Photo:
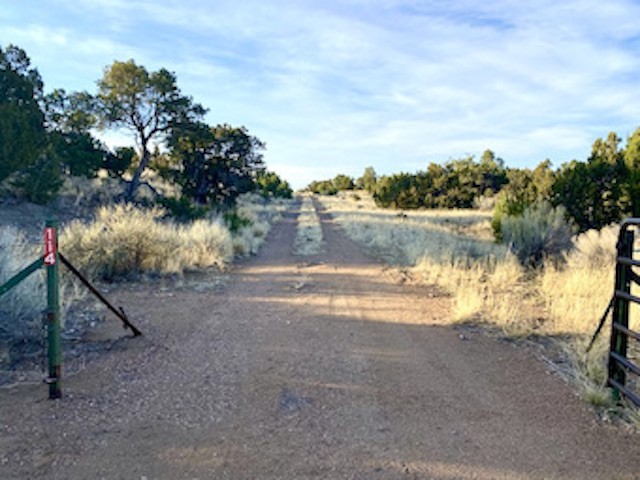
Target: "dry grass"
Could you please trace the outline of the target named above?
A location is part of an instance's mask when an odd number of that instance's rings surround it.
[[[324,245],[323,235],[320,220],[317,213],[310,196],[306,195],[302,197],[302,201],[298,218],[297,229],[293,247],[295,255],[307,256],[316,255],[322,252]]]
[[[490,233],[490,215],[473,211],[420,211],[402,212],[379,209],[369,201],[364,199],[356,202],[344,196],[323,197],[322,202],[345,231],[349,237],[362,244],[367,250],[393,264],[415,266],[425,257],[438,263],[454,263],[489,257],[504,257],[507,249],[486,238]]]
[[[255,255],[264,243],[273,223],[278,222],[282,217],[282,213],[290,206],[291,201],[280,199],[274,199],[267,201],[260,196],[255,194],[245,194],[238,199],[237,206],[237,214],[241,217],[250,221],[250,224],[241,228],[233,234],[232,242],[234,254],[240,256]]]
[[[519,325],[515,318],[512,286],[519,294],[524,272],[515,259],[508,253],[507,248],[487,238],[490,234],[490,214],[470,210],[401,212],[379,209],[363,198],[359,203],[344,197],[323,197],[322,201],[349,237],[360,243],[371,253],[394,265],[410,267],[428,283],[438,284],[452,294],[454,306],[454,317],[456,321],[480,320],[490,315],[494,320],[513,332],[519,331]]]
[[[98,209],[95,219],[89,223],[73,221],[64,228],[61,237],[61,249],[73,263],[93,277],[108,280],[139,273],[182,274],[187,271],[211,268],[224,269],[235,255],[243,256],[257,253],[269,231],[271,222],[277,220],[282,210],[287,209],[285,204],[272,202],[266,203],[252,196],[245,196],[238,201],[237,214],[250,222],[232,235],[221,219],[215,216],[183,225],[175,223],[166,217],[165,212],[160,208],[143,209],[128,205],[109,206]]]
[[[170,222],[161,222],[164,212],[159,209],[139,209],[129,205],[117,205],[109,207],[103,207],[98,210],[94,221],[87,223],[76,221],[72,222],[63,229],[60,242],[62,251],[76,266],[94,277],[108,280],[132,274],[151,272],[164,274],[181,273],[191,269],[213,267],[223,268],[232,256],[231,236],[227,228],[218,220],[198,220],[187,226],[179,226]]]
[[[255,195],[244,195],[238,199],[237,215],[249,222],[232,234],[219,216],[214,215],[207,219],[199,220],[183,225],[166,218],[166,212],[160,208],[143,209],[128,205],[105,206],[98,209],[94,220],[90,222],[73,221],[64,228],[61,237],[61,248],[73,263],[94,277],[109,280],[138,273],[181,274],[187,271],[211,268],[224,269],[235,256],[244,256],[257,253],[271,227],[271,223],[278,220],[287,206],[286,202],[266,201]]]
[[[93,220],[86,222],[75,220],[64,226],[60,234],[60,248],[67,258],[78,268],[93,279],[113,280],[143,273],[168,274],[182,274],[188,271],[199,271],[211,268],[224,269],[235,255],[255,254],[264,241],[273,221],[277,221],[289,203],[285,201],[266,201],[254,195],[245,195],[239,199],[237,212],[250,222],[233,235],[217,216],[183,225],[177,224],[165,218],[165,212],[160,209],[142,209],[127,205],[104,206],[98,209]],[[0,363],[7,361],[11,342],[39,342],[41,338],[41,321],[46,302],[46,288],[44,280],[44,270],[40,270],[0,299]],[[42,245],[35,241],[28,241],[24,233],[12,227],[0,227],[0,285],[42,255]],[[62,319],[67,318],[71,307],[87,296],[87,291],[64,267],[61,271],[61,285]],[[69,198],[74,192],[82,202],[87,200],[86,193],[105,179],[86,180],[92,185],[68,183],[66,194]],[[72,314],[69,329],[74,328],[75,318]]]
[[[65,197],[69,199],[74,207],[81,207],[89,205],[105,205],[113,203],[114,199],[124,193],[126,185],[123,181],[109,177],[102,170],[97,177],[92,179],[84,177],[71,176],[65,176],[63,184],[59,193],[59,197]]]
[[[488,240],[486,233],[489,228],[489,213],[474,211],[447,211],[395,212],[376,208],[367,198],[359,201],[344,196],[336,198],[323,197],[322,201],[349,236],[378,257],[390,263],[410,267],[427,283],[439,285],[451,294],[453,305],[453,321],[481,321],[497,326],[510,337],[544,336],[551,339],[562,338],[560,345],[573,366],[570,374],[586,400],[597,405],[610,405],[610,394],[604,387],[607,344],[606,332],[587,356],[585,351],[587,342],[609,302],[612,292],[617,227],[613,226],[600,232],[588,232],[573,239],[574,248],[563,264],[548,264],[537,270],[525,269],[505,248]],[[632,310],[632,328],[640,329],[640,307]]]

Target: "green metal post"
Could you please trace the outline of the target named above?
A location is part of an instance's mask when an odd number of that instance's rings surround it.
[[[612,331],[611,337],[610,352],[614,352],[622,357],[626,358],[627,354],[627,346],[628,340],[627,336],[615,328],[615,323],[628,329],[629,321],[629,299],[617,297],[615,300],[613,308]],[[616,266],[615,290],[628,294],[631,292],[631,283],[630,266],[621,264],[619,261]],[[617,247],[618,251],[618,257],[628,258],[632,258],[633,254],[634,231],[625,231]],[[626,382],[626,372],[623,366],[610,357],[608,367],[609,373],[609,377],[620,385],[624,386]],[[613,392],[614,399],[617,403],[620,399],[620,392],[614,387]]]
[[[47,317],[48,347],[48,371],[49,375],[46,381],[49,385],[49,399],[56,399],[61,397],[61,365],[62,361],[61,346],[60,308],[59,287],[59,265],[57,237],[58,227],[58,221],[47,221],[45,231],[45,249],[44,262],[46,266],[47,274],[47,298],[48,302]]]

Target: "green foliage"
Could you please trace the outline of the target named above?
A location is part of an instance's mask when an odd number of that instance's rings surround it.
[[[101,126],[130,129],[141,149],[138,163],[126,195],[127,199],[133,199],[140,183],[140,178],[151,159],[150,145],[154,142],[165,140],[176,125],[201,119],[206,109],[192,101],[190,97],[183,95],[178,87],[175,74],[164,69],[149,73],[145,67],[137,65],[132,59],[126,62],[116,61],[105,70],[103,77],[98,83],[99,93],[97,97],[98,115]]]
[[[507,182],[506,173],[502,165],[502,160],[496,159],[492,152],[487,151],[479,163],[475,162],[472,157],[448,162],[443,165],[433,163],[428,166],[427,171],[414,174],[403,173],[379,178],[374,191],[374,198],[379,206],[405,209],[420,208],[473,208],[475,199],[481,196],[491,196],[496,192]]]
[[[31,67],[30,60],[24,50],[10,44],[5,50],[0,47],[0,182],[13,173],[34,164],[44,150],[46,143],[46,132],[44,126],[44,117],[38,103],[42,95],[43,83],[37,70]]]
[[[87,92],[68,94],[63,90],[57,90],[46,96],[42,95],[43,84],[37,71],[30,67],[30,62],[25,52],[17,47],[9,46],[5,52],[0,49],[0,135],[0,181],[15,172],[17,176],[13,183],[29,199],[38,203],[44,203],[56,193],[61,184],[60,173],[94,177],[102,164],[105,152],[100,143],[91,136],[89,129],[96,124],[91,96]],[[40,104],[44,105],[45,111],[41,111]]]
[[[45,204],[56,195],[63,183],[60,173],[60,163],[54,160],[52,155],[42,155],[36,162],[21,170],[17,177],[12,181],[12,185],[17,188],[26,199],[34,203],[41,204]]]
[[[554,179],[550,161],[546,160],[540,164],[532,171],[528,169],[507,169],[507,183],[498,195],[492,220],[492,227],[495,237],[498,241],[502,241],[501,223],[503,218],[507,216],[517,216],[522,215],[526,208],[535,203],[549,200]]]
[[[206,209],[202,206],[230,207],[242,193],[260,190],[264,196],[292,197],[290,185],[273,173],[264,173],[263,154],[265,144],[242,127],[237,128],[224,124],[212,127],[200,122],[206,110],[180,91],[174,74],[165,69],[152,72],[130,60],[126,62],[116,61],[105,69],[96,96],[86,92],[67,92],[60,88],[43,97],[43,85],[37,70],[31,68],[29,59],[23,50],[10,45],[6,50],[0,49],[0,182],[13,174],[12,184],[27,198],[40,203],[48,201],[60,188],[62,175],[95,177],[103,167],[111,177],[119,178],[129,169],[133,175],[125,194],[125,200],[132,200],[141,182],[141,174],[151,166],[164,178],[181,186],[184,198],[162,199],[163,204],[180,218],[199,218]],[[131,131],[140,152],[126,146],[111,152],[90,134],[94,127],[124,128]]]
[[[87,92],[73,92],[68,94],[64,89],[57,89],[45,96],[43,100],[45,108],[45,117],[47,126],[49,130],[56,130],[65,133],[73,132],[78,133],[88,133],[90,129],[96,126],[98,121],[97,114],[97,106],[96,99]]]
[[[405,173],[389,176],[384,176],[379,179],[373,196],[377,204],[384,207],[406,209],[419,207],[418,190],[416,186],[419,175],[413,175]]]
[[[250,135],[245,127],[232,127],[226,124],[210,127],[202,122],[186,123],[175,129],[169,141],[174,168],[166,173],[182,187],[184,195],[201,205],[232,206],[239,195],[255,190],[257,177],[263,169],[263,157],[261,152],[266,147],[258,138]]]
[[[376,173],[373,167],[367,167],[364,171],[362,176],[356,180],[356,188],[365,190],[370,193],[372,193],[375,191],[376,185],[378,178]]]
[[[573,228],[566,220],[565,216],[566,212],[563,207],[554,207],[548,202],[544,201],[525,208],[521,215],[511,216],[505,216],[502,220],[501,232],[504,241],[524,266],[540,266],[545,259],[550,258],[558,259],[572,247]]]
[[[135,161],[137,155],[134,149],[130,147],[117,147],[114,152],[107,152],[104,158],[103,167],[111,177],[120,178],[124,173]]]
[[[565,205],[568,214],[578,226],[581,232],[591,229],[599,229],[611,223],[620,221],[622,217],[632,211],[632,204],[635,187],[631,185],[630,180],[635,181],[637,170],[629,168],[625,163],[623,153],[618,147],[620,140],[614,133],[610,133],[606,140],[599,139],[594,143],[591,154],[586,163],[574,161],[564,165],[558,173],[553,188],[553,201],[555,205]]]
[[[99,169],[103,167],[107,153],[100,142],[93,137],[87,132],[69,132],[65,133],[58,131],[54,131],[49,134],[49,150],[52,156],[52,160],[58,162],[63,173],[76,176],[84,176],[90,178],[95,178]]]
[[[355,186],[353,179],[343,174],[339,174],[331,180],[313,181],[307,186],[306,190],[321,195],[335,195],[340,191],[353,190]]]
[[[168,211],[174,219],[183,222],[187,222],[204,218],[210,209],[200,205],[196,205],[186,197],[181,197],[177,198],[173,197],[163,197],[158,200],[159,205]]]
[[[94,178],[99,170],[103,165],[107,152],[104,146],[91,135],[90,131],[97,123],[95,99],[88,92],[75,92],[68,94],[62,89],[57,89],[44,97],[43,102],[45,109],[45,122],[49,132],[48,141],[52,158],[59,163],[64,174]]]
[[[317,194],[324,195],[335,195],[338,191],[333,184],[332,180],[324,180],[320,181],[313,181],[307,186],[306,190]]]
[[[288,199],[292,198],[293,192],[288,183],[280,178],[277,174],[273,172],[264,171],[258,173],[256,180],[257,189],[263,197],[267,198],[271,197],[278,198],[284,198]]]
[[[623,152],[624,163],[627,174],[627,180],[623,186],[624,194],[630,203],[628,213],[635,217],[640,216],[640,127],[627,139],[627,145]]]
[[[332,181],[333,185],[336,190],[340,191],[353,190],[355,186],[353,179],[347,176],[342,174],[338,174]]]
[[[240,214],[236,208],[234,208],[227,211],[223,214],[223,219],[226,225],[230,232],[235,233],[239,231],[243,228],[250,226],[252,222],[250,219]]]
[[[499,242],[503,240],[502,229],[502,220],[506,217],[510,216],[512,217],[522,215],[528,204],[511,199],[505,194],[500,193],[497,198],[493,213],[491,224],[495,239]]]

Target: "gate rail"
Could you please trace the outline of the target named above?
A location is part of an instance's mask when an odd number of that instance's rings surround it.
[[[629,328],[630,307],[632,303],[640,304],[640,297],[630,293],[632,284],[640,284],[640,276],[634,272],[633,267],[640,267],[640,260],[633,258],[634,251],[635,229],[640,227],[640,218],[629,218],[622,223],[618,239],[613,306],[613,313],[608,364],[608,376],[607,383],[614,389],[614,395],[618,400],[621,394],[636,405],[640,407],[640,394],[629,386],[629,374],[640,378],[640,365],[635,364],[628,356],[629,338],[640,342],[640,333]]]

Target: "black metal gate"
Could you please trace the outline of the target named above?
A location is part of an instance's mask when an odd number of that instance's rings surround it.
[[[640,218],[625,220],[621,226],[617,247],[617,257],[615,279],[615,289],[613,305],[613,316],[610,347],[608,362],[608,385],[612,387],[616,396],[621,395],[640,407],[640,386],[637,382],[640,378],[640,367],[638,363],[640,356],[640,333],[630,328],[630,321],[633,304],[640,305],[640,297],[632,293],[632,284],[640,285],[640,276],[634,271],[634,267],[640,267],[640,260],[634,258],[634,243],[636,231],[640,229]]]

